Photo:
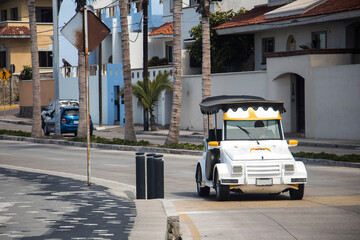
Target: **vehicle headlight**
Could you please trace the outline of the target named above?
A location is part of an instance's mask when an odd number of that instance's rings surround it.
[[[285,172],[293,172],[294,170],[294,164],[285,164],[284,166]]]
[[[235,174],[242,174],[243,170],[243,166],[239,165],[235,165],[237,166],[232,166],[232,173]]]

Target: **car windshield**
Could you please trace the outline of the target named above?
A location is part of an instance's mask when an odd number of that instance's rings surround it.
[[[281,129],[279,120],[226,120],[225,123],[225,140],[248,140],[250,139],[255,140],[281,140],[282,138]]]
[[[79,110],[77,109],[68,109],[70,110],[65,110],[63,113],[64,116],[78,116],[79,114]]]

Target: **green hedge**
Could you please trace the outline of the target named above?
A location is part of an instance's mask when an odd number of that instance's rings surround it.
[[[118,138],[109,139],[101,137],[91,136],[91,143],[112,144],[121,145],[144,146],[151,146],[164,148],[179,149],[193,150],[202,151],[204,147],[204,144],[198,144],[200,145],[189,143],[181,143],[173,144],[169,146],[159,145],[151,145],[150,142],[142,140],[136,142],[126,141],[122,139]],[[337,161],[352,162],[356,162],[360,163],[360,154],[353,154],[341,155],[331,154],[323,152],[319,153],[305,152],[300,152],[298,153],[293,153],[294,157],[306,158],[319,159],[324,159]],[[27,132],[10,130],[0,130],[0,135],[7,135],[27,137],[31,137],[31,133]],[[68,138],[69,142],[70,141],[86,142],[86,138],[73,137],[75,138]]]
[[[300,152],[298,153],[293,153],[293,156],[296,157],[305,158],[318,159],[322,159],[338,161],[349,162],[360,162],[360,155],[356,154],[339,155],[326,153],[324,152],[318,153],[304,152]]]

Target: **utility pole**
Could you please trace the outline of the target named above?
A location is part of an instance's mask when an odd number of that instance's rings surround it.
[[[53,5],[52,3],[53,9],[53,73],[54,83],[55,111],[55,136],[59,136],[61,135],[60,130],[60,120],[59,91],[59,47],[58,26],[58,13],[59,1],[57,0],[53,0]]]
[[[143,0],[143,6],[142,4],[143,10],[143,81],[145,85],[146,86],[149,80],[148,67],[148,5],[149,1],[147,0]],[[149,130],[148,117],[148,111],[144,109],[144,131],[148,131]]]
[[[99,49],[99,69],[98,73],[99,77],[99,112],[99,126],[101,127],[103,126],[102,117],[102,71],[103,73],[102,66],[102,45],[100,42]],[[100,8],[99,13],[99,18],[101,21],[102,17],[102,11]]]

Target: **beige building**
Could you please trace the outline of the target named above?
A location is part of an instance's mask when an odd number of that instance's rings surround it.
[[[0,68],[4,67],[9,70],[12,63],[15,67],[15,73],[20,73],[25,65],[31,66],[30,36],[29,23],[28,0],[0,0]],[[52,40],[51,38],[53,34],[52,13],[52,0],[35,0],[36,10],[37,30],[40,71],[52,71]]]

